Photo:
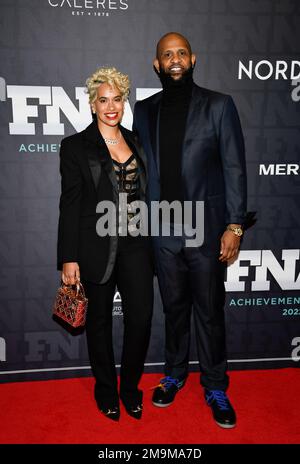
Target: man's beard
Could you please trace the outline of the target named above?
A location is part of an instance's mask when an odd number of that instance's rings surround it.
[[[188,69],[184,70],[180,78],[174,80],[170,72],[165,72],[161,67],[160,72],[157,72],[163,87],[180,87],[188,83],[188,82],[192,82],[193,79],[193,75],[194,67],[191,65]]]

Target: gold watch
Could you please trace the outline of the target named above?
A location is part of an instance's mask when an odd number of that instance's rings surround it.
[[[243,231],[241,227],[232,227],[228,226],[227,229],[228,230],[232,231],[236,236],[241,237],[243,235]]]

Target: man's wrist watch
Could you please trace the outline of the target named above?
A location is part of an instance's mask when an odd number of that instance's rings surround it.
[[[241,227],[236,227],[228,226],[227,229],[228,230],[232,231],[236,236],[241,237],[243,235],[243,231]]]

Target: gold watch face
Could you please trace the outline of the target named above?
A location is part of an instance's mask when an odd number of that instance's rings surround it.
[[[241,228],[234,228],[234,233],[238,236],[242,236],[243,232]]]
[[[228,227],[228,230],[232,231],[235,235],[239,236],[239,237],[243,235],[243,230],[239,227]]]

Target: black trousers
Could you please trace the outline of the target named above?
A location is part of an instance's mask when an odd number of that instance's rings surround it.
[[[151,250],[145,237],[126,237],[119,237],[119,243],[115,266],[111,277],[107,283],[101,285],[86,281],[82,281],[88,298],[89,299],[86,324],[86,331],[89,355],[92,370],[96,380],[95,387],[95,398],[100,409],[113,406],[119,403],[118,387],[113,348],[112,331],[112,315],[113,301],[116,285],[120,293],[122,302],[124,330],[120,377],[120,395],[122,399],[128,406],[133,405],[142,400],[142,393],[137,387],[142,374],[150,336],[153,307],[153,267]]]
[[[194,318],[197,350],[201,374],[200,381],[205,388],[226,390],[229,380],[226,373],[227,369],[225,338],[224,304],[225,300],[224,276],[226,264],[220,262],[216,256],[207,257],[197,248],[187,248],[182,246],[178,249],[163,247],[155,247],[157,273],[165,314],[165,374],[183,380],[188,376],[188,370],[192,307]]]

